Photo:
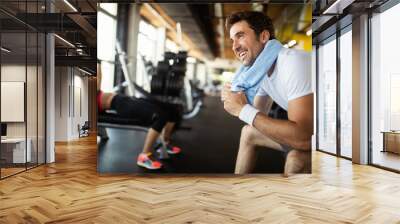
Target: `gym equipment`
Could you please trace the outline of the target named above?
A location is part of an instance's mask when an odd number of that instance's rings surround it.
[[[186,70],[187,51],[181,51],[176,54],[172,52],[165,52],[164,56],[164,60],[157,63],[157,67],[154,67],[152,63],[147,61],[142,57],[143,64],[146,68],[146,71],[153,71],[148,73],[152,78],[151,81],[151,95],[161,101],[179,104],[183,106],[183,119],[188,119],[192,118],[198,114],[203,104],[203,99],[205,95],[203,90],[199,88],[190,80],[185,76]]]
[[[177,54],[170,52],[165,52],[163,61],[158,62],[156,70],[156,74],[152,76],[151,83],[151,94],[155,96],[160,100],[166,102],[171,102],[171,98],[175,97],[177,98],[181,97],[182,93],[184,90],[184,78],[186,71],[186,64],[187,52],[182,51]]]
[[[157,63],[155,67],[152,62],[148,61],[142,55],[140,58],[145,69],[146,77],[151,77],[151,81],[149,81],[151,92],[149,92],[144,89],[131,80],[128,72],[126,60],[128,59],[125,52],[122,49],[118,40],[116,44],[116,49],[125,80],[122,84],[115,86],[114,91],[116,92],[127,87],[128,91],[128,95],[133,96],[133,92],[135,91],[135,95],[138,96],[149,99],[181,105],[183,108],[183,119],[188,119],[192,118],[198,114],[203,104],[204,92],[202,89],[198,88],[185,76],[187,52],[181,51],[176,54],[172,52],[165,52],[163,60]]]

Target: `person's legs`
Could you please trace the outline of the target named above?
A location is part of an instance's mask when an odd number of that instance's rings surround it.
[[[158,102],[152,102],[157,104],[167,117],[168,122],[166,124],[163,129],[162,134],[163,146],[166,150],[168,154],[178,154],[182,151],[180,147],[174,146],[171,143],[171,136],[175,127],[175,126],[179,120],[181,115],[178,106],[174,104]]]
[[[152,156],[154,146],[157,140],[160,136],[160,134],[167,121],[166,116],[162,112],[158,111],[156,107],[148,105],[144,103],[142,104],[139,110],[143,110],[143,107],[147,107],[146,109],[153,111],[153,115],[150,111],[147,113],[143,111],[142,115],[145,116],[145,114],[152,114],[152,118],[148,118],[152,123],[151,127],[147,133],[144,145],[142,151],[139,155],[137,161],[137,165],[150,169],[159,169],[163,165]]]
[[[150,128],[148,132],[147,133],[144,145],[142,152],[143,153],[151,153],[153,148],[154,144],[157,140],[160,135],[160,133],[155,130],[151,128]]]
[[[311,149],[310,151],[298,150],[285,146],[285,151],[287,151],[288,152],[286,158],[284,170],[284,176],[289,176],[296,173],[310,173],[311,171]],[[270,116],[277,119],[282,119],[287,120],[288,118],[287,113],[285,110],[275,103],[274,102],[272,106],[269,115]]]
[[[169,121],[163,130],[163,141],[164,143],[163,148],[164,146],[168,154],[177,154],[181,153],[182,149],[181,148],[177,146],[173,146],[171,143],[171,139],[170,138],[175,125],[175,123]],[[161,150],[160,148],[159,150]]]
[[[297,173],[311,173],[311,151],[307,151],[301,150],[291,149],[287,155],[285,165],[284,172],[284,176],[290,176]]]
[[[240,141],[239,150],[237,158],[235,170],[235,174],[243,174],[250,173],[253,169],[255,165],[257,156],[256,158],[255,146],[262,146],[281,151],[288,151],[285,163],[284,170],[284,176],[289,176],[293,174],[302,172],[307,173],[311,173],[311,151],[298,150],[289,148],[285,149],[283,146],[272,139],[262,134],[254,128],[246,124],[242,129]]]
[[[160,135],[161,134],[152,128],[150,128],[147,134],[142,152],[138,155],[137,161],[137,165],[141,166],[148,169],[159,169],[163,166],[160,162],[153,158],[152,153],[153,146],[154,144],[157,140]]]
[[[167,123],[164,128],[162,133],[162,137],[165,143],[168,144],[170,143],[170,139],[172,134],[173,129],[175,125],[175,123],[173,122],[167,122]]]
[[[167,116],[158,108],[155,105],[139,99],[134,99],[130,97],[118,95],[115,95],[111,103],[110,109],[116,110],[119,116],[127,118],[137,119],[144,123],[151,124],[151,127],[148,132],[146,136],[145,142],[141,153],[139,154],[137,164],[146,168],[151,169],[157,169],[161,168],[161,163],[155,160],[152,156],[153,147],[166,123],[167,123]]]
[[[242,129],[239,148],[235,169],[235,174],[245,174],[251,172],[253,169],[256,161],[256,157],[255,146],[264,146],[273,149],[279,150],[283,150],[282,146],[278,143],[264,135],[254,128],[246,124]]]

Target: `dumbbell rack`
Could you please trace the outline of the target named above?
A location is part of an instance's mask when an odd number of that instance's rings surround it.
[[[163,102],[182,104],[182,94],[184,87],[184,78],[186,71],[186,64],[187,52],[182,51],[177,54],[170,52],[165,52],[165,57],[163,61],[158,62],[155,75],[153,75],[151,82],[151,94],[153,95]]]

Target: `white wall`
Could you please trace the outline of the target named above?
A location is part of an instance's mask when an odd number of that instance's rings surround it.
[[[88,78],[82,76],[82,73],[75,69],[74,74],[74,84],[73,82],[74,88],[73,87],[74,91],[72,98],[74,99],[74,106],[72,114],[73,119],[72,120],[72,129],[70,135],[72,135],[74,139],[75,138],[79,135],[77,126],[79,125],[77,124],[83,125],[85,121],[88,121],[88,104],[89,106],[88,99]]]
[[[18,81],[25,82],[26,69],[25,65],[21,65],[15,64],[14,65],[10,64],[11,65],[2,65],[1,68],[1,81]],[[7,122],[7,137],[25,137],[25,131],[26,123],[24,122]],[[7,108],[1,108],[1,110],[7,110]]]
[[[27,70],[29,75],[35,68],[31,66],[26,67],[25,65],[10,64],[8,65],[2,65],[1,68],[1,81],[12,81],[25,82],[26,84],[25,75],[26,77],[26,72]],[[8,137],[25,137],[25,130],[26,122],[7,122],[7,133]],[[34,92],[28,92],[27,94],[28,98],[27,101],[30,102],[32,101],[31,97],[36,97],[36,90],[35,88]],[[36,118],[36,114],[32,118],[29,113],[28,115],[28,119],[29,123],[34,118]],[[1,110],[7,110],[7,108],[1,108]],[[30,127],[31,125],[27,126]]]
[[[68,67],[56,67],[56,82],[55,105],[56,132],[55,137],[55,141],[68,141],[79,138],[78,125],[83,125],[85,121],[88,121],[88,78],[83,76],[83,73],[74,68]]]
[[[69,101],[68,90],[69,83],[68,68],[66,67],[55,67],[55,81],[56,79],[55,86],[56,86],[55,90],[55,127],[56,125],[55,132],[55,141],[67,141],[67,131],[68,133],[67,119],[65,119],[69,116],[68,111],[68,99]]]
[[[44,127],[45,123],[44,116],[44,92],[45,94],[44,85],[44,75],[40,66],[34,66],[22,64],[3,64],[1,67],[1,82],[24,82],[26,86],[26,108],[24,104],[20,110],[24,115],[26,111],[26,120],[21,122],[7,122],[7,137],[12,138],[24,138],[25,134],[30,141],[31,154],[34,162],[39,158],[39,163],[44,163],[44,133],[45,135]],[[2,112],[13,113],[13,111],[6,111],[8,110],[13,110],[10,107],[6,108],[1,108]],[[24,94],[24,90],[20,90],[20,94]],[[38,157],[36,153],[40,153]],[[2,95],[2,98],[7,96]]]

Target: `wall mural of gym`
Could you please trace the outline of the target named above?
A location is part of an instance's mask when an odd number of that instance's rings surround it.
[[[155,3],[133,4],[98,3],[97,40],[98,167],[99,174],[174,173],[197,174],[219,173],[234,174],[261,173],[279,173],[285,175],[311,172],[311,148],[314,125],[313,116],[313,89],[311,77],[311,4],[276,4],[272,3],[232,4],[221,3],[207,4],[167,4]]]

